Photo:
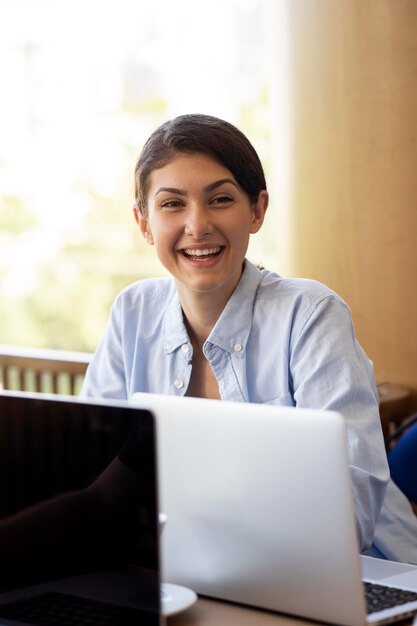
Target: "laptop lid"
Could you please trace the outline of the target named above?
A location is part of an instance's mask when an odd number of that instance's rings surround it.
[[[323,411],[297,410],[275,406],[135,394],[132,401],[153,410],[156,418],[160,508],[168,516],[161,542],[162,572],[165,580],[190,586],[199,593],[329,622],[352,625],[365,623],[365,608],[361,584],[356,533],[352,518],[353,508],[350,479],[347,469],[344,423],[340,415]]]
[[[366,624],[366,613],[346,446],[344,421],[339,414],[332,412],[191,398],[180,398],[138,393],[131,400],[139,406],[151,408],[156,416],[160,509],[168,516],[161,542],[162,574],[164,579],[191,587],[198,593],[327,622],[352,626]]]
[[[50,555],[47,548],[34,564],[25,563],[24,554],[21,560],[23,572],[16,578],[26,584],[45,581],[45,571],[48,582],[40,587],[39,591],[63,590],[67,593],[104,600],[109,603],[142,610],[143,624],[161,624],[158,540],[157,493],[154,421],[150,411],[136,408],[125,402],[86,401],[71,397],[13,392],[0,392],[0,516],[7,516],[58,494],[86,488],[100,475],[104,476],[116,457],[124,456],[122,482],[113,482],[109,473],[107,499],[108,515],[118,515],[118,507],[124,506],[124,490],[133,500],[129,507],[134,513],[126,532],[129,539],[114,536],[105,530],[108,517],[97,513],[93,508],[84,513],[97,518],[89,531],[91,535],[83,536],[83,545],[94,544],[100,536],[94,558],[75,558],[66,574],[66,563],[61,569],[59,549],[54,545],[55,554]],[[0,595],[0,614],[4,623],[2,604],[12,597],[24,598],[26,590]],[[130,463],[128,451],[132,446],[132,439],[141,462]],[[11,587],[11,582],[2,562],[2,587]],[[64,584],[53,579],[80,573]],[[80,528],[90,528],[85,517]],[[53,567],[45,570],[44,563],[54,562]],[[122,523],[117,529],[119,535],[124,532]],[[30,587],[27,593],[33,595],[35,587]],[[56,530],[51,520],[51,534]],[[95,572],[99,567],[107,572]],[[32,572],[27,576],[26,567]],[[62,547],[65,554],[65,538]]]

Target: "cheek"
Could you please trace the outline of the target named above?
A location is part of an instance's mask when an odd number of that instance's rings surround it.
[[[251,229],[251,219],[241,219],[236,221],[230,225],[229,229],[230,237],[236,243],[242,243],[246,242],[249,238]]]
[[[164,254],[165,250],[167,253],[174,243],[176,238],[174,225],[166,222],[166,221],[155,220],[150,222],[150,228],[152,233],[154,244],[160,253]]]

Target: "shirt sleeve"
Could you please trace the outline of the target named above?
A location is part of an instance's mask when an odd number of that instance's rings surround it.
[[[347,445],[353,484],[353,494],[356,511],[360,547],[363,551],[372,543],[377,519],[382,505],[389,478],[389,473],[379,415],[379,403],[372,365],[356,339],[349,309],[345,303],[334,295],[325,294],[318,298],[300,321],[297,331],[293,333],[290,363],[294,400],[297,406],[303,407],[320,408],[337,411],[344,416],[347,429]]]
[[[86,373],[80,393],[80,397],[99,398],[120,399],[124,400],[128,398],[125,363],[124,363],[122,339],[122,327],[120,319],[120,300],[118,297],[112,307],[108,324],[103,337],[90,363]]]

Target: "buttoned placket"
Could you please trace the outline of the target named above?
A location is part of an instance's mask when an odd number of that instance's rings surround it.
[[[220,395],[222,400],[242,402],[246,401],[245,392],[245,386],[241,384],[244,380],[240,381],[241,376],[236,375],[239,372],[244,371],[244,348],[241,343],[236,342],[228,349],[208,341],[203,345],[203,351],[210,364],[219,386]]]
[[[164,346],[165,356],[168,358],[173,360],[172,379],[170,382],[171,388],[170,392],[174,391],[175,395],[184,395],[188,387],[191,374],[192,348],[189,342],[184,343],[179,347],[173,350],[171,345],[168,341]]]

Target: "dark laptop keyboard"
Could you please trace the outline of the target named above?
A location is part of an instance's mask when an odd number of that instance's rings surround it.
[[[158,618],[156,614],[151,615],[132,608],[117,606],[63,593],[51,592],[48,593],[8,603],[0,606],[0,618],[7,618],[36,626],[136,626],[144,624],[158,624]],[[364,583],[368,614],[417,600],[417,593],[405,590],[368,582]]]
[[[37,626],[130,626],[155,625],[159,623],[157,614],[151,614],[131,608],[112,605],[102,602],[62,593],[52,592],[11,602],[0,606],[0,618],[6,618]]]
[[[417,592],[409,591],[403,589],[390,587],[376,583],[364,582],[367,608],[368,614],[376,612],[381,610],[390,608],[410,602],[417,601]]]

